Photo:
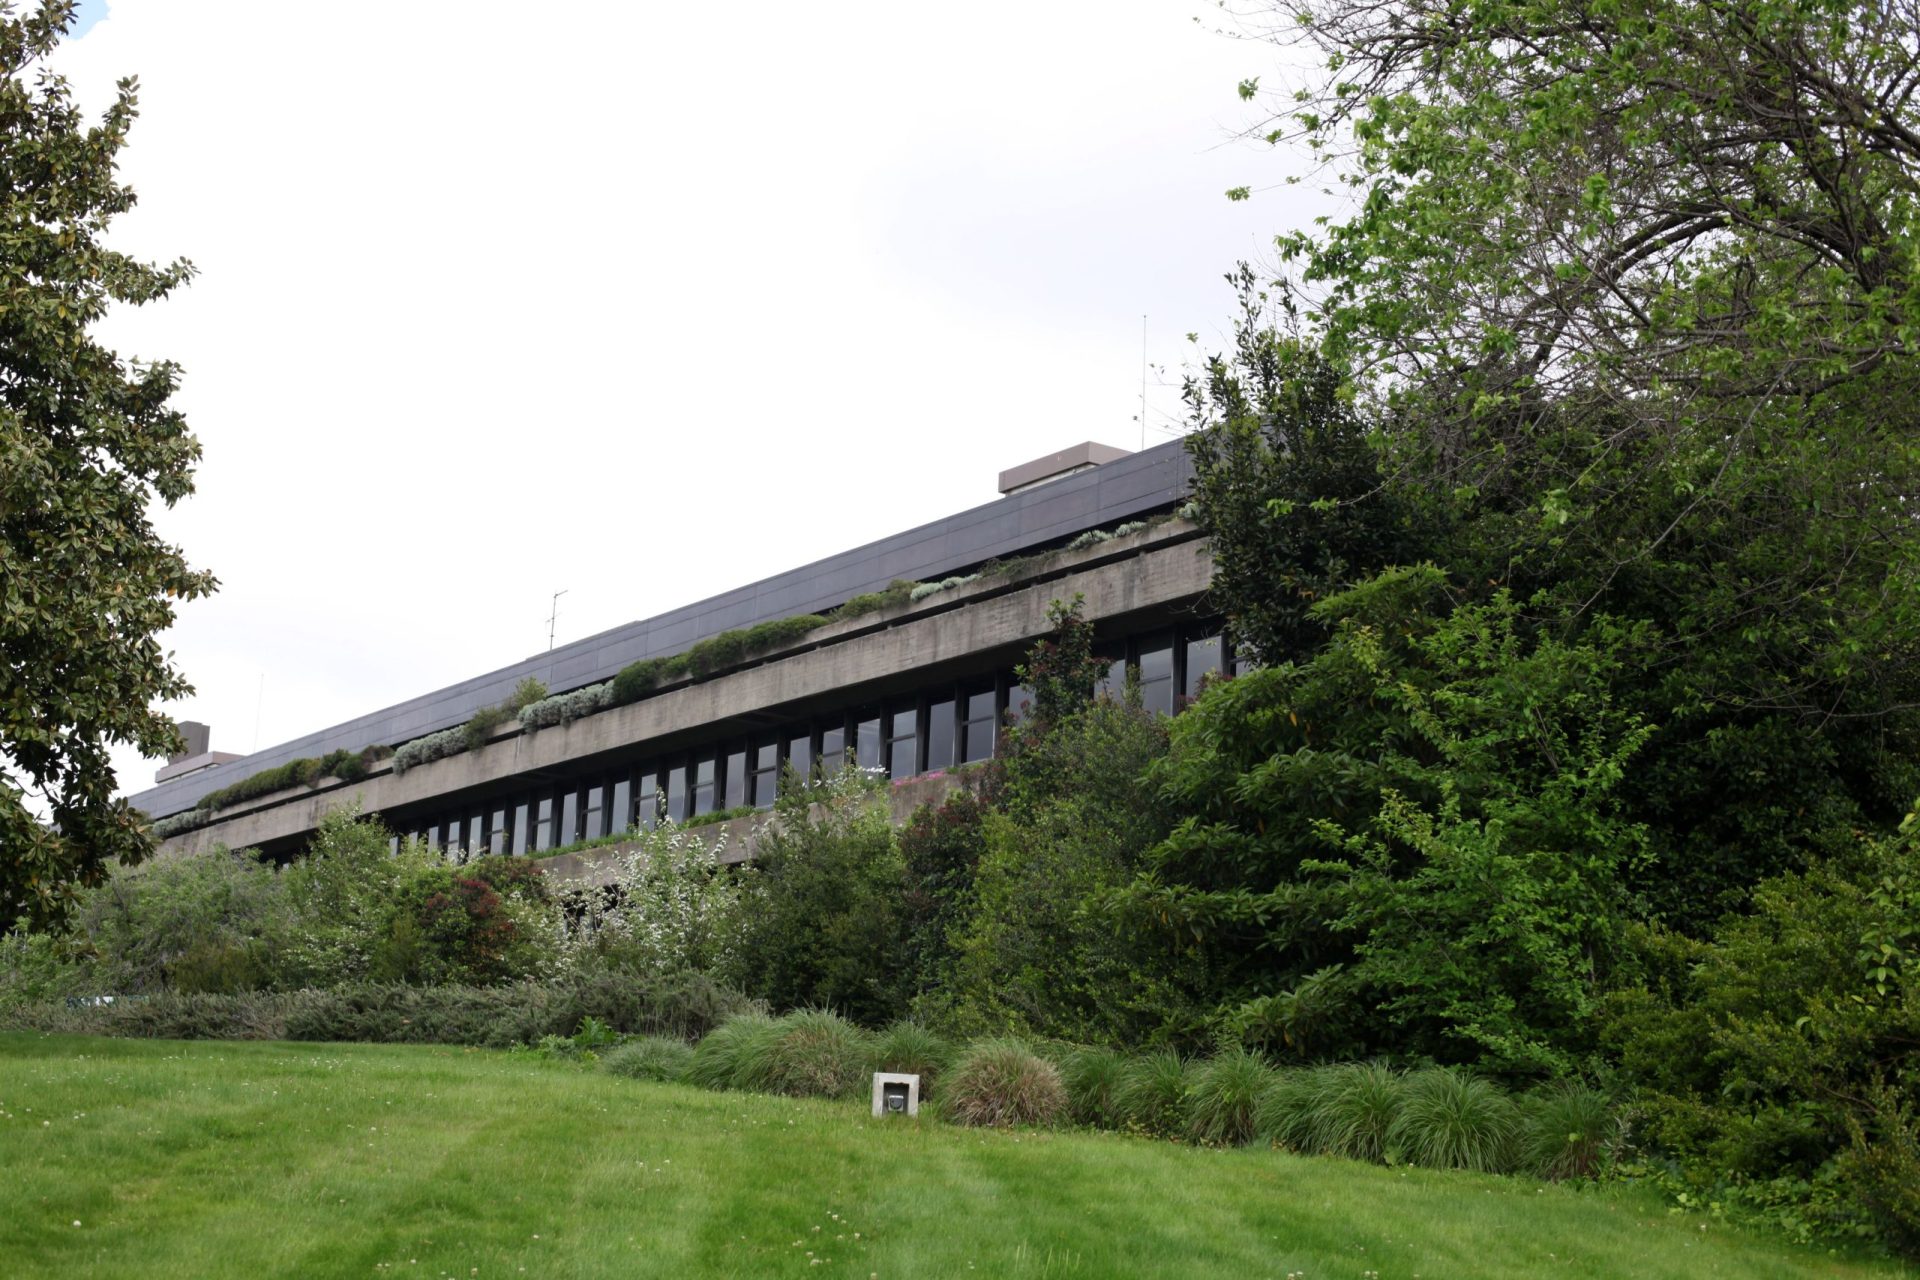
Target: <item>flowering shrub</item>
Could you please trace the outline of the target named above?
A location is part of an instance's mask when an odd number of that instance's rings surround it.
[[[602,967],[660,973],[682,970],[711,971],[730,966],[737,946],[741,885],[752,873],[750,869],[728,870],[718,860],[725,848],[724,837],[713,846],[677,827],[632,834],[639,846],[622,858],[614,880],[607,890],[576,890],[567,895],[558,961],[562,967],[578,970]]]

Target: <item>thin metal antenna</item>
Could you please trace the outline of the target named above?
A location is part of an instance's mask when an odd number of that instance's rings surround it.
[[[555,625],[557,618],[557,607],[558,599],[563,595],[568,593],[565,588],[554,593],[552,597],[552,606],[549,619],[549,653],[554,648]]]
[[[1147,412],[1146,389],[1148,367],[1147,344],[1147,316],[1142,314],[1142,353],[1139,420],[1141,429],[1140,449],[1145,450],[1147,437]]]

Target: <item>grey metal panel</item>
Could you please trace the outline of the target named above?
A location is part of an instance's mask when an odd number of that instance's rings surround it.
[[[396,743],[463,722],[480,708],[501,701],[524,676],[536,675],[557,691],[609,679],[631,661],[677,653],[704,636],[774,618],[829,609],[858,594],[882,589],[895,579],[936,580],[985,561],[1037,549],[1086,529],[1112,525],[1183,500],[1191,484],[1191,466],[1182,441],[1176,440],[740,587],[670,612],[577,640],[511,665],[129,796],[130,804],[156,818],[190,808],[200,797],[264,769],[341,748],[357,750],[374,743]]]

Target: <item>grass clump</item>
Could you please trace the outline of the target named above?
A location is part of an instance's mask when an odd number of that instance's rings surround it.
[[[1135,1059],[1128,1064],[1121,1080],[1116,1100],[1120,1118],[1127,1126],[1146,1133],[1170,1137],[1179,1135],[1183,1128],[1191,1075],[1188,1061],[1175,1051],[1162,1049]]]
[[[1216,1145],[1243,1145],[1255,1137],[1258,1104],[1274,1083],[1274,1072],[1263,1056],[1236,1045],[1217,1054],[1194,1071],[1186,1100],[1185,1127],[1189,1136],[1200,1142]]]
[[[772,1043],[766,1083],[775,1092],[796,1096],[841,1098],[857,1095],[870,1080],[873,1046],[870,1034],[836,1014],[818,1009],[793,1012],[777,1020],[778,1034]]]
[[[1405,1076],[1382,1063],[1336,1065],[1314,1073],[1314,1097],[1308,1113],[1311,1149],[1322,1153],[1371,1162],[1389,1162],[1394,1124],[1400,1113],[1405,1094]]]
[[[873,1046],[873,1066],[876,1071],[918,1075],[920,1079],[920,1095],[923,1100],[932,1098],[935,1085],[949,1070],[954,1059],[955,1048],[945,1039],[917,1023],[910,1021],[899,1021],[880,1033]]]
[[[776,1049],[782,1033],[780,1022],[769,1015],[755,1012],[736,1016],[719,1025],[697,1045],[685,1076],[686,1082],[712,1089],[730,1089],[771,1092]]]
[[[1067,1113],[1069,1099],[1059,1070],[1024,1043],[1009,1039],[979,1041],[965,1052],[945,1081],[942,1101],[946,1115],[956,1123],[973,1126],[1054,1125]]]
[[[1389,1132],[1389,1142],[1410,1162],[1428,1167],[1499,1173],[1513,1167],[1521,1127],[1519,1109],[1495,1084],[1461,1070],[1430,1067],[1406,1078],[1401,1106]]]
[[[1109,1048],[1083,1047],[1068,1053],[1063,1064],[1062,1074],[1068,1093],[1070,1115],[1077,1123],[1106,1128],[1121,1127],[1123,1120],[1119,1097],[1129,1063],[1127,1056]]]
[[[1591,1177],[1599,1171],[1619,1132],[1619,1122],[1606,1095],[1578,1081],[1545,1086],[1521,1102],[1520,1160],[1528,1170],[1553,1181]]]
[[[675,1037],[655,1035],[638,1038],[606,1050],[599,1059],[602,1070],[619,1077],[660,1082],[677,1082],[683,1080],[693,1059],[694,1051],[686,1042]]]

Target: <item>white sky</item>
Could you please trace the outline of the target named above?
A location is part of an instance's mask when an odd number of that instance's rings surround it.
[[[1151,420],[1173,424],[1187,331],[1220,348],[1233,301],[1221,275],[1302,216],[1283,193],[1230,204],[1226,187],[1277,181],[1281,159],[1231,139],[1247,117],[1235,83],[1274,68],[1275,49],[1222,39],[1186,0],[1049,0],[937,8],[890,3],[689,5],[110,0],[105,17],[61,50],[56,64],[95,107],[116,75],[139,75],[142,113],[122,162],[141,204],[116,227],[116,245],[152,258],[190,257],[202,274],[172,300],[112,318],[103,336],[125,354],[183,364],[182,405],[205,450],[195,495],[157,521],[223,588],[184,609],[167,642],[198,692],[168,711],[212,724],[214,749],[248,752],[517,660],[545,648],[550,593],[561,589],[560,642],[677,606],[992,498],[998,470],[1085,438],[1137,448],[1143,312],[1152,363]],[[120,757],[123,790],[150,786],[154,763]]]

